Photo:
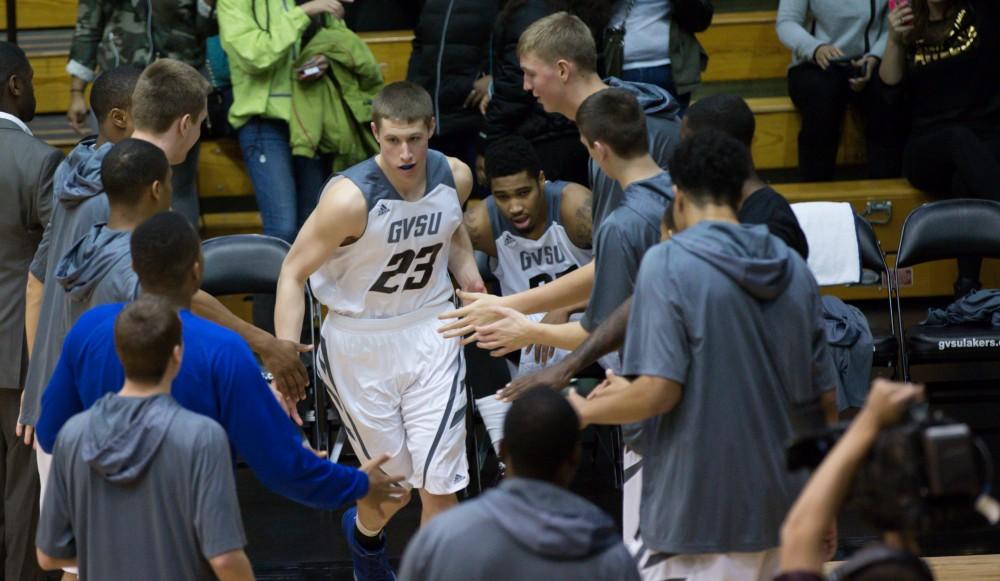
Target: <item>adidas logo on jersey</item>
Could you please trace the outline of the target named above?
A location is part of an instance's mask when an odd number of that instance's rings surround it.
[[[383,216],[391,211],[389,207],[384,203],[380,202],[376,208],[375,212],[378,217]]]
[[[504,245],[508,247],[512,247],[518,243],[515,237],[508,232],[504,232],[503,241]]]

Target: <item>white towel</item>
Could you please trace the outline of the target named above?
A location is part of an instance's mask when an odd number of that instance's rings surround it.
[[[861,279],[861,262],[853,209],[849,203],[839,202],[806,202],[793,204],[791,206],[806,237],[809,248],[808,265],[820,286],[828,286],[858,283]]]

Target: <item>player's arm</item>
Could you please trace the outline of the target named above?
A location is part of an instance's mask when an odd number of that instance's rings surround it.
[[[561,360],[550,366],[535,372],[515,379],[498,392],[498,397],[505,401],[511,401],[532,388],[544,386],[559,389],[567,385],[576,373],[597,361],[600,357],[622,347],[627,329],[632,298],[631,297],[621,305],[586,338],[582,344]]]
[[[283,394],[295,401],[304,398],[309,379],[307,371],[299,356],[300,353],[310,350],[310,346],[300,345],[298,341],[281,340],[236,316],[216,298],[200,289],[192,298],[192,310],[195,314],[236,332],[247,342],[253,352],[259,355],[265,368],[274,376],[275,387]]]
[[[220,581],[250,581],[255,579],[251,564],[244,550],[241,549],[225,553],[212,558],[208,561],[213,572]]]
[[[582,427],[594,424],[616,425],[639,422],[672,411],[681,400],[683,389],[681,384],[665,378],[649,375],[643,375],[631,382],[622,377],[611,375],[601,387],[603,394],[592,399],[584,399],[574,392],[570,393],[569,400],[578,413]]]
[[[305,304],[304,289],[309,276],[316,272],[335,250],[350,239],[357,238],[363,234],[367,221],[367,204],[359,189],[347,179],[339,179],[328,183],[316,208],[305,222],[282,265],[277,288],[275,311],[275,335],[280,339],[297,342],[301,335]]]
[[[73,567],[77,567],[77,560],[74,558],[59,558],[48,555],[40,549],[36,549],[37,559],[40,567],[42,570],[51,571]]]
[[[459,293],[465,304],[462,308],[444,313],[438,317],[443,320],[456,319],[438,329],[445,337],[470,336],[477,326],[485,325],[497,320],[497,315],[491,311],[489,307],[500,306],[510,308],[526,314],[545,312],[579,303],[588,300],[594,283],[594,261],[551,282],[520,293],[501,297],[479,293]]]
[[[568,183],[563,191],[560,212],[560,219],[572,243],[579,248],[590,248],[593,243],[592,194],[590,190],[580,184]]]
[[[550,346],[566,350],[576,349],[590,334],[576,321],[559,324],[536,322],[519,312],[505,307],[493,307],[489,310],[495,315],[500,317],[497,321],[477,328],[475,335],[478,347],[489,350],[493,356],[499,357],[533,344]]]
[[[492,257],[496,257],[497,253],[495,239],[489,219],[487,205],[483,202],[468,207],[464,214],[464,226],[468,233],[474,249],[483,252]]]
[[[882,429],[900,420],[907,405],[921,396],[921,388],[913,385],[895,383],[880,379],[874,382],[865,406],[851,424],[847,431],[822,462],[787,515],[781,531],[780,572],[821,572],[827,557],[822,541],[826,532],[833,523],[847,493],[852,478]]]
[[[34,344],[41,308],[44,289],[44,285],[34,274],[29,272],[26,291],[25,322],[25,330],[28,352],[28,356],[31,356]]]
[[[460,225],[455,231],[451,239],[448,267],[460,288],[466,291],[484,292],[485,288],[476,263],[470,234],[465,227]],[[464,206],[472,190],[473,180],[472,172],[467,165],[457,159],[449,158],[449,162],[455,182],[460,204]]]

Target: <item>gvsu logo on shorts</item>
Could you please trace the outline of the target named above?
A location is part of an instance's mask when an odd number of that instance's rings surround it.
[[[987,348],[996,348],[1000,345],[996,339],[985,339],[964,337],[960,339],[944,340],[938,340],[938,347],[939,351],[950,349]]]

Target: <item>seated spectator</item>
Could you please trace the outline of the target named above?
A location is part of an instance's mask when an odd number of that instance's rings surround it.
[[[217,10],[221,43],[229,59],[234,101],[229,112],[229,122],[237,132],[246,168],[254,188],[265,234],[278,237],[291,243],[299,229],[316,204],[324,181],[332,170],[333,157],[326,155],[306,157],[291,154],[292,83],[312,83],[323,77],[331,67],[329,61],[321,55],[309,66],[293,70],[293,60],[321,27],[324,17],[343,18],[343,4],[336,0],[313,0],[300,4],[278,0],[218,0]]]
[[[179,60],[198,70],[205,64],[205,38],[214,28],[210,3],[203,0],[165,0],[147,4],[142,2],[109,2],[105,0],[81,0],[77,10],[77,19],[66,70],[71,77],[70,104],[66,114],[70,124],[81,136],[89,132],[88,109],[84,96],[86,85],[94,80],[98,72],[106,72],[120,66],[128,65],[144,68],[163,57]],[[200,212],[196,179],[200,147],[196,144],[179,159],[170,159],[174,167],[173,174],[174,209],[183,214],[195,226],[199,226]]]
[[[904,467],[894,462],[876,466],[880,461],[866,458],[883,430],[900,421],[907,406],[920,395],[921,389],[915,385],[894,383],[880,379],[874,382],[864,407],[813,475],[789,512],[781,531],[781,573],[775,581],[822,581],[823,566],[832,554],[832,547],[823,546],[828,533],[835,525],[837,515],[859,470],[866,465],[885,474],[899,473]],[[837,577],[857,581],[873,581],[890,579],[894,581],[933,581],[933,573],[916,555],[915,535],[906,518],[898,514],[891,517],[898,525],[894,530],[881,527],[882,542],[878,548],[884,557],[874,559],[866,566],[860,569],[858,558],[871,559],[873,548],[864,549],[844,565],[844,572],[849,569],[855,571],[848,577]],[[896,489],[890,482],[873,482],[878,498],[868,499],[879,506],[874,513],[891,512],[897,507],[896,494],[910,492]]]
[[[38,559],[44,570],[78,565],[83,579],[253,579],[252,568],[243,548],[246,544],[225,431],[213,420],[182,408],[169,393],[182,363],[182,323],[172,303],[145,297],[123,309],[114,322],[114,343],[126,376],[119,392],[106,394],[89,410],[72,418],[59,433],[53,452],[52,469],[37,534]]]
[[[550,389],[537,389],[513,404],[505,420],[501,456],[507,467],[507,477],[499,487],[444,513],[424,527],[410,542],[403,557],[400,578],[405,581],[484,581],[490,579],[509,579],[638,580],[635,562],[627,552],[610,517],[591,504],[567,490],[580,461],[579,419],[563,397]]]
[[[994,0],[960,0],[950,1],[912,0],[899,4],[889,16],[890,34],[879,76],[886,85],[901,87],[909,104],[912,125],[903,158],[903,175],[917,188],[940,196],[982,198],[1000,201],[1000,60],[1000,8]],[[955,284],[955,297],[959,298],[980,287],[981,257],[959,259],[959,277]]]
[[[406,79],[420,85],[431,95],[435,108],[435,132],[430,141],[430,147],[452,157],[456,157],[471,167],[475,167],[479,135],[483,122],[483,113],[487,104],[491,77],[482,75],[488,67],[489,43],[483,40],[489,38],[497,12],[497,0],[466,0],[460,3],[449,0],[428,0],[424,5],[414,36]],[[484,191],[476,197],[483,197]]]
[[[708,16],[696,29],[687,30],[673,17],[676,9],[672,0],[618,0],[609,24],[611,28],[622,28],[624,32],[624,44],[622,70],[618,76],[626,81],[654,84],[666,90],[676,98],[681,107],[679,115],[683,115],[690,104],[692,92],[699,86],[702,72],[708,64],[708,57],[693,33],[705,31],[711,20],[712,8],[710,0],[689,0],[688,4],[700,9],[700,16]]]
[[[848,105],[854,105],[861,115],[865,135],[868,175],[873,179],[899,176],[901,147],[899,111],[886,105],[878,79],[879,63],[886,46],[888,32],[885,22],[888,0],[876,0],[871,2],[832,0],[780,0],[777,19],[777,33],[782,43],[793,52],[793,60],[788,72],[788,93],[803,119],[798,138],[799,171],[802,180],[809,182],[833,180],[843,120]]]

